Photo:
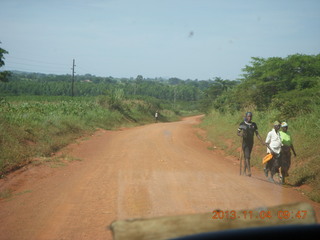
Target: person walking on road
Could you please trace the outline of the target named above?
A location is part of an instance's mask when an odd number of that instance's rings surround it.
[[[155,116],[155,121],[157,124],[159,115],[158,111],[156,111]]]
[[[291,163],[291,150],[296,158],[296,156],[297,156],[293,145],[293,141],[290,132],[288,132],[288,125],[286,122],[282,122],[281,125],[282,131],[280,131],[280,135],[282,143],[281,152],[281,179],[283,184],[285,180],[285,177],[289,176],[288,171],[290,167]]]
[[[271,175],[269,178],[269,181],[274,182],[274,181],[273,177],[275,173],[279,171],[280,163],[280,156],[281,148],[282,144],[279,130],[280,128],[280,124],[277,120],[276,122],[275,120],[273,129],[268,133],[266,140],[267,149],[267,153],[271,153],[273,158],[269,161],[268,161],[264,169],[264,171],[267,178],[269,174],[270,171]]]
[[[245,158],[243,173],[242,170],[242,162],[240,162],[240,173],[241,175],[245,175],[251,177],[251,172],[250,157],[254,142],[254,134],[257,134],[256,135],[261,142],[262,140],[258,132],[258,128],[256,123],[251,121],[253,116],[251,112],[247,112],[245,116],[245,117],[244,121],[240,123],[237,133],[238,136],[242,137],[242,150],[244,154],[244,160]],[[248,174],[247,172],[248,169]]]

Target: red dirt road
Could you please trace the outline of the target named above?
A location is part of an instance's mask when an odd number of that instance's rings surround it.
[[[44,164],[38,166],[30,165],[0,180],[0,191],[10,188],[13,192],[13,197],[0,200],[0,239],[111,239],[111,234],[107,227],[113,220],[131,218],[151,217],[194,213],[211,212],[215,209],[235,210],[269,206],[300,201],[309,201],[297,191],[267,182],[261,172],[253,169],[253,178],[239,176],[239,162],[235,159],[224,156],[216,151],[208,150],[208,144],[196,136],[203,131],[193,126],[200,121],[200,116],[187,118],[180,122],[152,124],[119,131],[98,131],[91,137],[69,146],[65,151],[69,155],[82,161],[73,161],[64,166],[53,168]],[[319,220],[320,205],[312,202]]]

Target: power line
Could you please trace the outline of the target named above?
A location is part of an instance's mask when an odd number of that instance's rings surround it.
[[[44,71],[49,72],[47,71],[53,72],[57,72],[57,69],[59,69],[58,72],[60,72],[64,70],[68,71],[66,67],[67,63],[56,62],[52,61],[47,61],[50,59],[46,58],[45,60],[38,60],[41,59],[32,55],[31,59],[30,57],[20,57],[9,55],[6,57],[6,61],[7,65],[19,65],[27,66],[44,69]],[[101,70],[96,68],[93,66],[89,66],[90,70],[87,69],[87,67],[83,67],[77,66],[79,69],[83,71],[83,74],[87,74],[87,73],[95,75]],[[38,70],[30,70],[32,71],[41,72]],[[20,68],[22,67],[17,67]]]
[[[68,70],[68,68],[65,64],[53,62],[38,60],[22,57],[16,57],[8,56],[6,60],[6,64],[3,68],[3,69],[12,70],[23,71],[43,73],[54,74],[67,74]],[[85,67],[76,66],[83,71],[83,74],[95,74],[93,70],[89,70]]]
[[[47,70],[49,66],[43,66],[36,64],[24,63],[12,61],[8,61],[7,60],[6,65],[14,64],[26,66],[36,67],[47,68]],[[57,68],[64,69],[62,68],[66,69],[66,66],[62,67],[63,66],[54,66],[52,67]]]
[[[89,70],[80,66],[76,66],[86,74],[91,74]]]
[[[38,72],[47,72],[61,74],[65,74],[68,72],[67,67],[65,64],[55,64],[47,62],[36,61],[25,58],[14,58],[18,61],[13,61],[10,59],[6,59],[6,63],[5,68],[8,69],[25,71]],[[18,59],[20,59],[25,59],[22,61]]]
[[[53,62],[42,61],[31,59],[26,58],[14,57],[11,56],[7,58],[11,59],[10,58],[19,60],[23,60],[25,61],[38,63],[43,64],[55,65],[60,66],[65,66],[65,64]]]
[[[67,74],[67,71],[60,70],[54,69],[56,70],[49,69],[51,70],[46,70],[42,69],[40,70],[36,70],[27,66],[17,66],[7,65],[3,67],[3,70],[12,71],[32,72],[47,74]]]
[[[74,94],[74,81],[75,67],[75,59],[73,59],[72,74],[72,86],[71,90],[72,92],[71,93],[73,98]]]

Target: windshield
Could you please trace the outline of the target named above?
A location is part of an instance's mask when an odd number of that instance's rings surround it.
[[[320,160],[318,152],[319,125],[320,1],[268,1],[150,0],[37,1],[2,0],[0,10],[0,206],[1,235],[6,239],[96,239],[129,238],[137,232],[150,231],[163,238],[173,238],[197,233],[229,229],[288,224],[318,223],[320,216]]]

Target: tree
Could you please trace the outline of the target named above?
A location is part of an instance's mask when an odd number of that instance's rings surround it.
[[[239,84],[240,83],[236,81],[226,80],[221,79],[223,78],[216,77],[213,82],[211,86],[204,91],[204,93],[205,97],[201,100],[201,106],[202,110],[206,112],[208,110],[212,107],[214,106],[215,108],[219,109],[222,107],[219,105],[223,105],[226,101],[227,102],[225,98],[230,95],[230,96],[232,95],[227,93]],[[224,99],[223,101],[220,99]]]
[[[178,78],[174,77],[172,78],[171,78],[167,81],[169,81],[169,84],[173,85],[177,85],[183,83],[183,80],[182,80]]]
[[[260,110],[264,110],[268,108],[274,97],[289,91],[309,89],[315,87],[319,81],[320,73],[319,66],[320,68],[320,55],[310,55],[294,54],[285,58],[273,57],[265,59],[263,58],[252,58],[251,65],[247,66],[242,70],[244,71],[243,78],[238,88],[238,101],[240,101],[242,106],[248,105],[255,105]]]
[[[136,82],[139,83],[141,83],[143,80],[143,76],[142,75],[138,75],[136,78]]]
[[[0,72],[0,82],[7,82],[8,80],[9,75],[10,77],[10,72],[8,71],[2,71],[4,72]],[[5,65],[4,58],[4,54],[8,54],[8,52],[4,49],[0,48],[0,68]]]

